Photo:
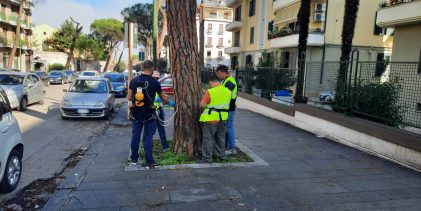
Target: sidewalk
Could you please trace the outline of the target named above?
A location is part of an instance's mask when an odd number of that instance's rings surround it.
[[[421,174],[392,163],[300,130],[284,123],[241,109],[237,114],[236,124],[237,138],[243,144],[269,163],[270,166],[171,170],[159,170],[124,172],[124,167],[128,154],[131,127],[110,127],[105,134],[97,139],[95,144],[74,170],[72,176],[67,178],[45,206],[43,210],[72,210],[87,209],[110,210],[283,210],[421,210]]]

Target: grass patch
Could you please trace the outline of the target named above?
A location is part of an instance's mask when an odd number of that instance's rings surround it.
[[[196,159],[189,158],[187,155],[183,154],[177,154],[171,151],[169,151],[163,152],[160,140],[154,140],[154,145],[153,152],[155,161],[161,165],[167,165],[188,164],[192,164],[197,163]],[[251,162],[255,161],[246,154],[239,149],[237,147],[237,154],[235,155],[230,155],[228,156],[228,160],[222,161],[223,160],[213,159],[214,164],[215,163],[234,163],[247,162]],[[140,158],[144,158],[144,154],[143,147],[142,145],[139,149],[139,152]],[[173,142],[169,140],[170,148],[172,148]]]

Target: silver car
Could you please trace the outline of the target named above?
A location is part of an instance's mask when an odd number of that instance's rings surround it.
[[[114,111],[115,96],[111,84],[108,79],[104,78],[92,77],[84,77],[82,78],[77,78],[74,83],[70,86],[69,90],[62,90],[67,93],[65,93],[61,105],[61,115],[63,119],[74,118],[101,118],[108,119]]]
[[[43,83],[39,77],[35,74],[30,73],[14,72],[0,72],[0,85],[5,91],[9,99],[12,109],[18,109],[21,111],[25,111],[28,105],[36,103],[42,104],[44,101],[44,97],[45,93],[43,87]]]

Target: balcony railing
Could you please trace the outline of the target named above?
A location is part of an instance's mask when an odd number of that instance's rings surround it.
[[[293,34],[297,34],[300,32],[297,30],[285,28],[280,28],[282,29],[271,31],[268,35],[268,39],[273,39],[286,36],[293,35]],[[321,29],[310,29],[309,32],[309,34],[322,34],[323,32],[322,33]]]
[[[394,6],[410,2],[414,1],[416,0],[390,0],[380,3],[380,8],[382,8]]]

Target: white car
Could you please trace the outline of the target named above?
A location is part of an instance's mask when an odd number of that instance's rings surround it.
[[[100,77],[100,73],[97,71],[82,71],[84,72],[80,73],[79,77]]]
[[[11,192],[16,189],[19,183],[21,177],[22,171],[22,159],[24,147],[21,132],[18,125],[17,121],[12,114],[12,110],[6,95],[4,91],[0,87],[0,193],[7,193]]]

